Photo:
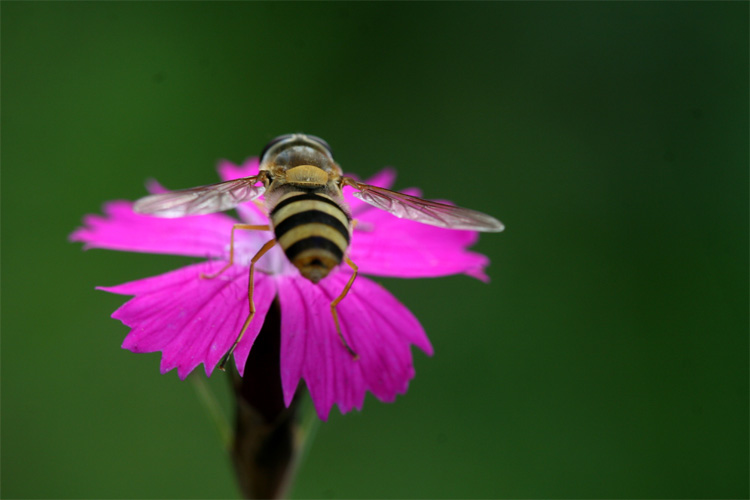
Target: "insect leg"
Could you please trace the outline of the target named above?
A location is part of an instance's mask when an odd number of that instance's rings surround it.
[[[358,268],[348,256],[346,256],[345,261],[354,271],[352,275],[341,294],[331,303],[331,310],[338,334],[344,346],[351,356],[356,360],[359,358],[358,354],[348,345],[342,333],[336,309],[336,307],[347,294],[351,287],[358,273]]]
[[[270,230],[270,225],[256,225],[238,224],[234,224],[231,231],[230,242],[230,251],[228,263],[221,269],[218,272],[208,275],[201,273],[200,277],[204,279],[213,279],[221,274],[233,265],[234,253],[234,233],[235,229],[252,230]]]
[[[253,299],[254,285],[254,271],[256,262],[277,243],[275,239],[273,239],[264,244],[251,260],[249,272],[248,297],[249,303],[249,313],[241,330],[232,346],[222,359],[219,365],[219,369],[223,371],[225,370],[225,366],[228,361],[241,340],[243,336],[250,324],[256,311]]]

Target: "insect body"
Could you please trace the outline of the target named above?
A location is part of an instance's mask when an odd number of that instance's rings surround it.
[[[272,180],[266,191],[266,202],[276,239],[289,259],[300,271],[303,276],[316,283],[326,276],[330,270],[342,262],[350,242],[351,218],[341,191],[341,169],[334,163],[327,145],[319,139],[299,135],[282,137],[268,147],[261,160],[261,169],[267,168]]]
[[[293,191],[283,197],[270,213],[276,239],[293,265],[298,268],[303,276],[316,283],[326,276],[332,268],[341,263],[350,241],[350,227],[351,217],[330,197],[320,193],[300,191]]]
[[[134,211],[161,217],[179,217],[224,211],[265,194],[265,205],[272,226],[234,225],[231,236],[229,264],[210,278],[216,276],[233,264],[234,229],[274,230],[275,238],[266,243],[251,260],[249,290],[250,313],[232,348],[226,353],[220,365],[222,369],[239,343],[256,310],[252,299],[254,264],[278,242],[287,257],[305,278],[316,284],[340,263],[346,262],[354,271],[344,290],[331,304],[331,310],[337,330],[343,345],[354,358],[358,357],[343,338],[335,307],[346,295],[357,275],[357,267],[346,255],[351,240],[352,218],[342,193],[343,187],[350,186],[357,190],[353,195],[372,205],[400,217],[445,228],[484,231],[503,231],[503,225],[493,217],[472,210],[430,201],[362,183],[345,176],[333,159],[330,147],[320,138],[302,134],[290,134],[275,138],[265,147],[261,155],[258,175],[185,190],[147,196],[135,202]]]

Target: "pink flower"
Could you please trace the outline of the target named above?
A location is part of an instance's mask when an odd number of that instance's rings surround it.
[[[162,352],[160,371],[165,373],[175,368],[183,379],[202,362],[208,376],[229,349],[248,314],[247,288],[249,260],[274,235],[267,231],[235,231],[235,264],[213,280],[200,277],[220,270],[228,260],[230,231],[237,220],[223,213],[171,219],[134,214],[131,201],[116,201],[105,204],[105,216],[89,215],[70,238],[92,248],[185,255],[210,259],[161,275],[101,289],[112,293],[134,296],[111,315],[132,329],[121,346],[134,352]],[[355,359],[344,349],[330,313],[330,302],[343,291],[351,272],[348,266],[340,266],[317,285],[302,277],[277,246],[261,258],[256,267],[254,300],[257,312],[234,354],[237,370],[243,375],[246,360],[272,301],[278,296],[281,312],[281,375],[285,404],[290,404],[301,378],[305,380],[320,419],[326,419],[334,403],[342,413],[361,407],[367,390],[383,401],[393,401],[397,394],[404,394],[415,373],[410,346],[414,344],[430,356],[433,350],[423,328],[409,310],[380,285],[360,275],[338,309],[343,334],[360,359]],[[489,262],[485,256],[467,250],[477,239],[479,233],[444,229],[401,219],[364,203],[346,190],[345,197],[358,224],[354,227],[349,254],[363,274],[398,277],[435,277],[461,273],[487,281],[483,269]],[[217,168],[223,181],[258,174],[258,160],[253,158],[240,167],[224,161]],[[269,224],[266,214],[252,201],[236,208],[242,221],[249,224]],[[395,171],[385,169],[366,183],[387,188],[395,181]],[[164,189],[155,184],[149,187],[153,193]],[[405,192],[418,196],[414,189]]]

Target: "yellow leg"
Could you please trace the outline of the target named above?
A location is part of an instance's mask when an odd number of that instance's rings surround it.
[[[265,244],[261,248],[251,260],[249,275],[248,293],[249,307],[249,314],[241,330],[232,346],[222,359],[219,365],[219,369],[224,371],[226,365],[250,324],[256,311],[253,299],[254,285],[254,270],[256,262],[276,244],[276,240],[272,239]]]
[[[234,253],[234,232],[236,229],[251,230],[270,230],[270,225],[258,225],[236,224],[232,227],[230,239],[230,254],[228,263],[221,269],[218,272],[208,275],[201,273],[200,277],[204,279],[213,279],[221,274],[233,265]]]
[[[354,272],[348,282],[341,294],[331,303],[331,312],[333,316],[336,328],[339,336],[344,346],[352,357],[356,360],[359,358],[358,354],[348,345],[342,333],[336,309],[336,307],[347,294],[351,287],[358,273],[358,268],[347,255],[345,258],[346,263],[352,268]]]

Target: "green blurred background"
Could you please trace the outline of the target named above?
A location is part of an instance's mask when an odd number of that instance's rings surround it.
[[[496,215],[509,229],[482,237],[476,249],[492,258],[490,285],[462,276],[431,280],[379,279],[422,320],[436,350],[433,359],[415,352],[417,374],[408,393],[389,405],[368,396],[363,412],[341,416],[336,409],[321,428],[292,493],[294,497],[742,498],[748,496],[748,10],[747,2],[547,3],[292,3],[2,2],[2,498],[230,498],[238,496],[229,462],[190,384],[158,372],[158,354],[138,355],[119,349],[127,328],[108,317],[125,299],[93,290],[175,269],[196,259],[95,250],[86,253],[66,239],[85,213],[97,213],[105,200],[139,198],[150,176],[173,188],[213,183],[218,158],[241,162],[278,134],[302,130],[328,139],[345,170],[367,177],[388,164],[399,169],[398,189],[419,184],[427,197],[444,198]],[[209,382],[229,408],[227,381],[219,375]]]

